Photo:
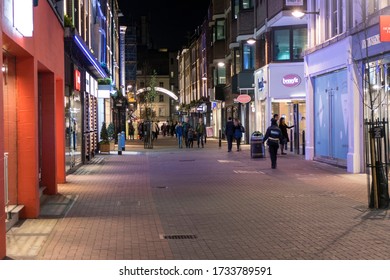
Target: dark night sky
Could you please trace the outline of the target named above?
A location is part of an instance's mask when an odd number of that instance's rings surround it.
[[[135,19],[143,15],[151,14],[151,26],[152,40],[156,48],[166,47],[172,50],[176,50],[181,49],[182,45],[186,43],[186,36],[189,32],[190,35],[194,34],[196,27],[202,24],[207,15],[207,10],[209,6],[210,0],[173,0],[169,1],[145,0],[118,0],[119,6],[126,20]]]

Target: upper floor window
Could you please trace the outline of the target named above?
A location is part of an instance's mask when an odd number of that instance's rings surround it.
[[[240,7],[242,9],[249,9],[253,8],[253,1],[251,0],[241,0]]]
[[[164,87],[164,82],[159,82],[159,87],[165,88]]]
[[[215,41],[222,40],[226,39],[225,38],[225,20],[223,19],[218,19],[216,20],[215,33]]]
[[[226,66],[219,66],[214,69],[214,85],[226,84]]]
[[[255,59],[255,47],[254,45],[244,44],[243,47],[243,70],[247,70],[254,69]]]
[[[164,95],[159,95],[159,102],[164,102]]]
[[[367,16],[372,14],[388,6],[389,4],[389,0],[366,0],[367,4]]]
[[[272,61],[303,61],[303,52],[307,47],[307,27],[291,27],[289,28],[281,29],[277,29],[273,30],[272,35]]]
[[[234,19],[237,19],[238,17],[239,10],[240,4],[240,0],[232,0],[232,4],[233,10],[232,15]]]

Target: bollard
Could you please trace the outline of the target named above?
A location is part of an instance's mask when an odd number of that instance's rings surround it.
[[[126,141],[125,137],[125,133],[123,130],[121,133],[121,145],[122,151],[125,151],[125,141]]]
[[[219,147],[221,147],[221,143],[223,142],[221,140],[222,136],[222,132],[220,128],[219,131]]]
[[[117,146],[118,155],[122,155],[121,139],[121,133],[118,133],[117,137],[118,135],[118,139]]]

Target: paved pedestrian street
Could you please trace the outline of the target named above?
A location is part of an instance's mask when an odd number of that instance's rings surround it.
[[[12,259],[73,260],[139,260],[182,260],[231,260],[262,259],[279,260],[366,259],[390,259],[390,217],[387,210],[368,210],[367,205],[367,176],[363,174],[348,174],[345,169],[313,161],[305,161],[302,155],[295,155],[290,152],[284,156],[279,155],[277,169],[271,169],[270,157],[250,159],[250,145],[242,145],[242,151],[228,153],[225,142],[220,149],[216,140],[208,140],[204,148],[181,149],[177,148],[174,138],[160,138],[154,144],[154,149],[144,149],[139,140],[128,141],[125,151],[119,156],[115,150],[105,155],[98,155],[90,164],[86,164],[67,177],[67,183],[59,186],[59,195],[46,198],[40,219],[22,221],[7,233],[7,256]]]

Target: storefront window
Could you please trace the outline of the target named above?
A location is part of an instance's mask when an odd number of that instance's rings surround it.
[[[314,107],[315,115],[314,119],[315,125],[315,152],[316,156],[333,159],[339,159],[346,160],[348,151],[348,107],[347,74],[345,69],[322,76],[316,77],[314,81],[315,89]]]
[[[365,118],[370,119],[389,119],[390,102],[389,81],[388,64],[381,65],[379,61],[375,61],[370,63],[366,69],[365,79],[366,83],[365,96]]]

